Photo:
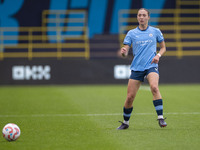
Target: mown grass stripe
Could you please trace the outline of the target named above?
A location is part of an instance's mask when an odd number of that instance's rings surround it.
[[[90,116],[118,116],[123,114],[119,113],[112,113],[110,114],[43,114],[27,115],[0,115],[1,118],[16,117],[74,117],[76,116],[78,117],[81,116],[79,117],[83,116],[81,117],[87,116],[85,117]],[[181,112],[183,113],[179,112],[173,112],[169,113],[163,113],[166,115],[200,115],[200,112]],[[156,113],[134,113],[134,115],[153,115]]]

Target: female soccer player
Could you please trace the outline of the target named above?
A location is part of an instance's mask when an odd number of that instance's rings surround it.
[[[161,56],[165,53],[166,49],[164,39],[162,34],[159,29],[148,25],[148,22],[150,18],[150,14],[148,10],[144,8],[138,10],[137,18],[139,25],[138,27],[129,31],[126,36],[123,43],[124,45],[120,51],[123,57],[128,57],[128,52],[132,44],[133,57],[134,56],[130,69],[131,69],[131,73],[130,78],[128,83],[127,94],[123,110],[123,116],[124,120],[121,125],[116,129],[127,129],[129,126],[129,121],[133,108],[133,102],[135,98],[137,92],[141,84],[144,80],[145,75],[148,80],[153,97],[153,103],[155,107],[158,117],[158,122],[161,128],[167,126],[167,125],[163,117],[163,101],[158,86],[159,82],[159,78],[158,63]],[[157,41],[160,45],[159,53],[156,53]]]

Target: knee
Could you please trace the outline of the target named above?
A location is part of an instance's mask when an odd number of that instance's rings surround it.
[[[159,93],[159,89],[158,86],[152,85],[151,88],[152,93],[155,94]]]

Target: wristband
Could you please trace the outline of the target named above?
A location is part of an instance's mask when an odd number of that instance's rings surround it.
[[[156,54],[160,57],[161,57],[161,54],[160,53]]]

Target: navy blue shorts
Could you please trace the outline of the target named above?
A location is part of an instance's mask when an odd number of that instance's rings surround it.
[[[138,80],[142,82],[144,82],[144,79],[149,73],[154,72],[158,73],[159,76],[159,72],[157,67],[153,67],[144,71],[135,71],[131,70],[130,80],[131,79]]]

